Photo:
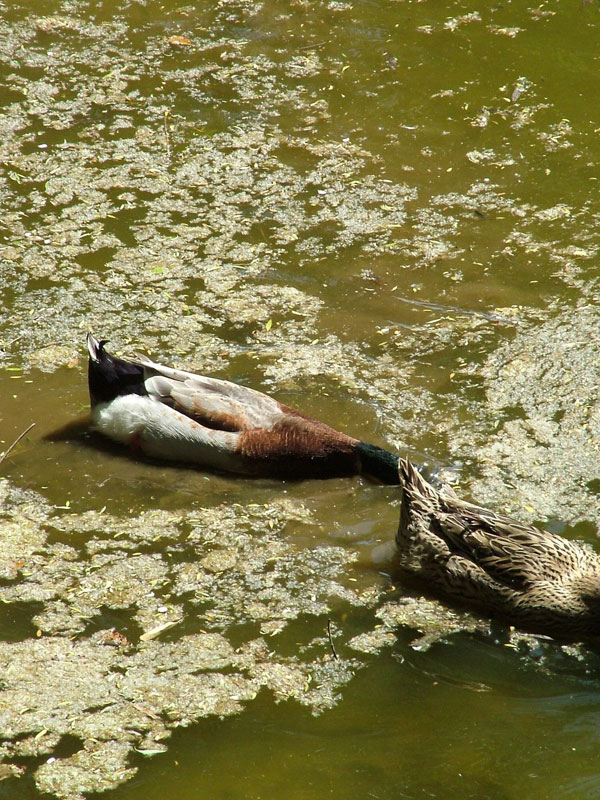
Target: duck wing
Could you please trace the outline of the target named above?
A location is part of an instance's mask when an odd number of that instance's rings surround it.
[[[492,578],[517,590],[522,590],[541,580],[550,581],[562,581],[584,570],[587,554],[584,549],[559,536],[521,523],[516,520],[473,505],[452,499],[441,500],[446,510],[441,512],[434,518],[433,525],[453,550],[468,558],[488,573]]]
[[[403,539],[416,533],[422,537],[430,537],[431,544],[448,558],[454,555],[462,556],[486,572],[491,578],[516,590],[522,590],[541,580],[562,581],[585,572],[589,565],[590,555],[585,549],[564,538],[464,501],[446,492],[439,492],[424,479],[407,459],[400,459],[399,464],[403,495],[398,541],[402,543]]]
[[[183,370],[175,369],[158,364],[140,355],[136,361],[144,368],[144,385],[149,396],[172,407],[179,412],[210,428],[227,431],[242,431],[256,429],[272,429],[286,415],[281,406],[274,398],[252,389],[228,381],[198,375]]]

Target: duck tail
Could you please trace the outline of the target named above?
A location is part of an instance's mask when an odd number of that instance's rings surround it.
[[[437,497],[438,493],[432,485],[425,480],[419,471],[409,459],[403,458],[399,458],[398,463],[399,476],[404,495],[408,492],[430,498]]]
[[[144,370],[142,366],[113,356],[105,351],[104,346],[108,340],[98,340],[89,332],[87,338],[87,345],[89,354],[88,369],[88,381],[91,405],[92,407],[101,402],[109,402],[119,395],[132,394],[147,395],[144,383]]]
[[[402,550],[406,547],[412,536],[414,522],[419,516],[419,509],[424,510],[422,507],[431,496],[431,492],[436,491],[424,479],[410,460],[400,457],[398,465],[399,477],[402,490],[399,525],[396,536],[396,546]]]
[[[439,502],[440,496],[434,487],[423,477],[415,466],[409,459],[399,458],[399,473],[402,490],[402,496],[400,520],[396,541],[401,542],[409,533],[414,520],[418,517],[426,516],[432,507]]]

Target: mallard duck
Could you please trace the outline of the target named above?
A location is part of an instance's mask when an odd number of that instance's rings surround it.
[[[439,492],[423,478],[410,461],[400,458],[399,467],[402,490],[402,504],[395,559],[400,571],[416,577],[431,589],[447,598],[504,619],[522,629],[572,641],[600,634],[600,558],[593,550],[555,534],[530,526],[459,499],[450,490]]]
[[[87,342],[89,353],[88,375],[93,429],[118,442],[126,444],[149,456],[230,472],[290,479],[364,475],[387,484],[398,484],[398,457],[383,448],[357,440],[301,413],[258,391],[227,381],[198,375],[158,364],[145,357],[127,360],[113,356],[104,349],[107,340],[100,341],[88,333]]]

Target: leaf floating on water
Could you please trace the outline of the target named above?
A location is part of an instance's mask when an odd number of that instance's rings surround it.
[[[155,713],[152,709],[145,705],[141,703],[133,703],[130,705],[155,720],[160,720],[161,718],[159,714]]]
[[[179,35],[174,35],[169,37],[167,41],[171,46],[180,47],[186,47],[192,44],[191,40],[187,37]]]
[[[267,322],[265,327],[268,332],[272,327],[272,319],[269,319]]]

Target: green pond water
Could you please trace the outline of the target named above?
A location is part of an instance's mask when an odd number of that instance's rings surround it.
[[[1,463],[0,594],[0,798],[308,798],[600,798],[600,658],[592,646],[565,647],[455,612],[394,582],[389,554],[399,514],[399,491],[357,479],[292,483],[249,480],[138,460],[87,431],[85,333],[106,337],[115,353],[147,352],[156,358],[264,390],[335,427],[426,463],[466,497],[597,546],[600,432],[598,302],[600,121],[598,90],[599,2],[323,2],[14,0],[0,5],[0,449],[6,449],[31,422],[36,426]],[[144,643],[140,636],[165,622],[174,624]],[[106,642],[112,628],[129,643]]]

